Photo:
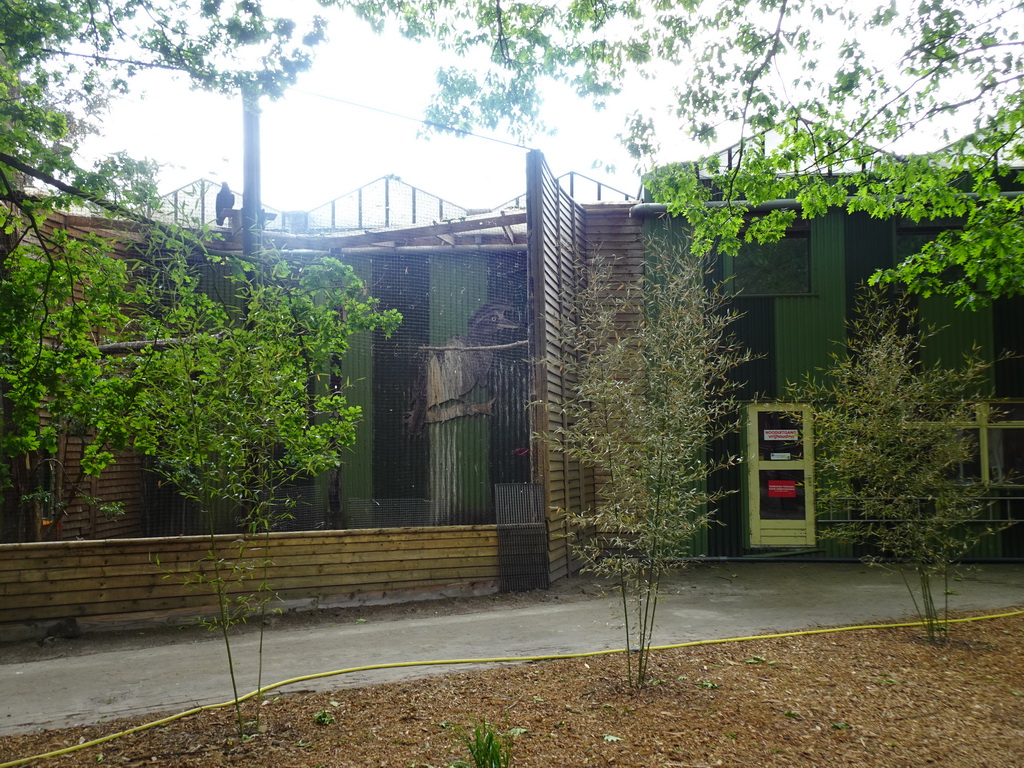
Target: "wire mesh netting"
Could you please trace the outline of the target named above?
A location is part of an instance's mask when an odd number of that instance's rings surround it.
[[[502,591],[511,592],[545,589],[549,586],[550,569],[548,559],[543,487],[539,484],[509,483],[495,485],[495,511],[499,542],[499,567]]]
[[[361,408],[355,443],[343,456],[343,463],[335,470],[296,482],[277,492],[274,501],[275,531],[483,524],[495,524],[495,488],[528,483],[531,478],[529,404],[531,398],[526,325],[527,274],[525,249],[458,249],[422,248],[343,254],[383,308],[398,308],[404,320],[390,338],[378,332],[354,336],[333,385],[345,392],[348,402]],[[146,475],[140,535],[157,536],[202,533],[210,529],[209,510],[206,518],[154,473]],[[238,513],[228,505],[212,512],[215,528],[223,533],[238,529]]]
[[[269,232],[285,232],[295,234],[328,234],[423,225],[460,218],[471,212],[467,209],[410,185],[395,176],[384,176],[310,210],[285,211],[266,204],[262,205],[264,228]],[[152,213],[157,219],[182,226],[196,226],[217,224],[236,229],[240,226],[240,215],[244,198],[240,192],[231,190],[231,205],[235,218],[221,216],[217,200],[222,184],[205,179],[199,179],[162,196],[160,208]]]
[[[383,306],[397,308],[403,315],[402,325],[390,339],[380,334],[354,342],[344,365],[351,402],[362,405],[364,415],[355,446],[341,471],[339,497],[347,527],[494,523],[494,487],[501,483],[524,483],[530,480],[528,404],[530,399],[525,316],[527,286],[525,252],[512,250],[458,252],[431,249],[353,258],[353,264]]]
[[[305,229],[293,231],[321,233],[411,226],[455,219],[467,215],[467,209],[412,186],[393,176],[385,176],[306,212]]]
[[[185,227],[197,227],[205,225],[218,225],[237,230],[241,225],[241,214],[244,198],[241,192],[228,189],[230,196],[227,210],[235,213],[223,214],[218,203],[218,196],[222,189],[222,184],[205,179],[199,179],[160,197],[160,206],[152,212],[153,217],[161,221]],[[263,204],[262,211],[264,225],[266,229],[286,230],[291,220],[291,215],[271,206]]]

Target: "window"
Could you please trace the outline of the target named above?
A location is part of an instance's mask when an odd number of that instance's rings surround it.
[[[965,479],[982,478],[995,485],[1010,486],[1024,486],[1024,403],[1003,402],[999,403],[986,403],[979,406],[976,419],[978,425],[965,425],[964,434],[978,446],[975,460],[961,467],[961,476]]]
[[[731,259],[732,290],[737,294],[747,296],[801,295],[810,293],[810,231],[808,222],[799,218],[781,240],[773,243],[743,243],[737,255]]]
[[[990,482],[1003,485],[1024,485],[1024,403],[1000,403],[987,406],[988,427],[984,430],[987,444],[984,457]]]

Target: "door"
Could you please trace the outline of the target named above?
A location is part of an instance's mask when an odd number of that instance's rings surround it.
[[[815,524],[813,494],[813,458],[808,409],[803,406],[782,404],[748,406],[747,421],[747,464],[750,547],[800,547],[813,546],[815,542]]]

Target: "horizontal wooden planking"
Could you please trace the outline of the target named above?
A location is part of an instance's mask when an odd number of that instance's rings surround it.
[[[201,589],[190,590],[177,584],[177,588],[152,591],[142,594],[111,590],[100,590],[57,596],[52,599],[36,599],[26,603],[21,599],[6,600],[0,614],[0,623],[24,623],[55,616],[94,616],[157,611],[173,611],[197,605],[211,605],[215,599],[211,592]],[[281,595],[298,591],[325,599],[340,594],[358,594],[377,590],[381,584],[402,585],[411,591],[430,585],[453,585],[473,581],[492,581],[498,578],[498,567],[494,565],[483,565],[478,567],[468,566],[445,569],[419,569],[400,572],[394,571],[357,577],[339,578],[327,583],[320,579],[308,579],[280,580],[272,583],[273,593]],[[250,587],[229,590],[235,594],[250,591]]]
[[[578,280],[578,262],[585,257],[589,223],[587,211],[572,200],[561,188],[545,164],[541,163],[536,174],[530,176],[540,183],[532,188],[532,199],[541,203],[534,213],[538,248],[534,298],[536,303],[541,355],[546,364],[539,372],[535,395],[543,401],[545,410],[537,426],[550,433],[565,424],[562,404],[572,384],[561,364],[565,352],[560,339],[564,323],[576,309],[573,293]],[[578,509],[582,487],[579,469],[569,458],[549,445],[545,449],[538,471],[545,484],[546,516],[548,520],[549,575],[554,578],[564,576],[570,563],[560,508]],[[632,234],[626,236],[619,245],[634,241],[637,237]],[[622,215],[629,215],[626,206]]]
[[[415,595],[422,595],[425,591],[438,590],[457,584],[478,586],[496,584],[498,579],[497,572],[495,568],[485,576],[453,579],[451,573],[437,579],[419,578],[413,581],[389,580],[361,583],[355,587],[337,586],[327,591],[321,588],[289,588],[276,590],[275,595],[282,600],[294,600],[305,599],[317,602],[355,602],[368,597]],[[113,616],[120,615],[129,617],[133,614],[173,614],[179,616],[190,613],[208,615],[214,611],[215,607],[210,595],[199,592],[165,598],[148,600],[143,603],[131,601],[103,603],[105,613],[74,613],[66,606],[57,605],[34,608],[31,615],[15,618],[10,623],[27,623],[39,621],[49,621],[68,617]]]
[[[209,559],[172,563],[138,562],[129,564],[66,568],[54,571],[24,571],[18,580],[0,583],[0,595],[29,594],[53,591],[55,585],[63,589],[90,588],[97,583],[110,588],[130,588],[143,584],[155,584],[160,580],[179,578],[198,573],[210,574],[213,569]],[[308,575],[374,572],[393,568],[396,560],[394,553],[367,552],[357,553],[344,552],[318,562],[305,555],[287,555],[255,552],[238,560],[224,560],[225,569],[230,569],[236,561],[256,571],[263,571],[262,560],[268,560],[267,571],[271,578],[289,578]],[[497,562],[495,547],[479,546],[475,547],[425,549],[404,553],[402,561],[409,564],[479,561],[484,560]]]
[[[195,562],[207,556],[209,549],[201,544],[191,549],[184,548],[162,549],[159,544],[154,544],[151,549],[134,551],[112,547],[106,552],[94,548],[84,551],[71,551],[66,559],[54,552],[44,553],[38,549],[26,551],[26,557],[18,558],[15,553],[5,552],[2,562],[9,574],[16,575],[30,569],[49,573],[52,579],[60,569],[99,567],[124,564],[155,564],[157,559],[165,565],[184,562]],[[407,557],[419,551],[460,551],[467,549],[489,548],[497,540],[495,535],[467,536],[460,540],[452,540],[445,537],[435,539],[426,533],[419,542],[395,540],[385,542],[361,541],[326,541],[314,547],[304,547],[302,539],[289,543],[275,543],[266,550],[271,557],[286,558],[290,555],[315,561],[319,559],[335,561],[341,556],[357,556],[362,553],[368,556],[383,552],[392,557]],[[217,550],[218,557],[231,558],[238,552],[238,548],[222,547]],[[248,556],[263,556],[264,550],[256,546],[247,546],[244,553]],[[63,543],[51,545],[56,548]]]
[[[141,604],[154,599],[171,598],[178,595],[205,594],[212,597],[213,590],[205,584],[193,583],[186,584],[175,577],[165,578],[156,574],[97,582],[83,581],[90,586],[77,590],[39,590],[6,596],[0,614],[7,621],[20,612],[39,606],[63,606],[71,613],[80,615],[79,606],[87,604],[92,615],[111,613],[103,604],[130,602]],[[447,580],[453,583],[496,576],[499,560],[495,557],[454,563],[451,559],[419,562],[416,567],[406,567],[400,570],[382,566],[370,569],[352,569],[346,572],[306,573],[279,572],[275,569],[266,574],[266,580],[273,592],[291,589],[305,589],[327,593],[355,588],[365,584],[389,581],[415,584],[422,580]],[[261,570],[250,579],[237,579],[230,573],[224,576],[226,589],[233,594],[243,594],[256,591],[263,578]]]
[[[171,539],[140,539],[0,545],[0,622],[29,622],[69,616],[91,616],[143,612],[177,611],[210,606],[212,595],[183,585],[184,577],[198,566],[209,571],[209,563],[199,563],[208,553],[210,542],[208,537],[178,537]],[[247,544],[244,556],[268,560],[267,579],[280,596],[326,597],[407,589],[412,591],[452,584],[495,581],[499,576],[496,528],[489,526],[463,526],[448,528],[387,529],[353,532],[273,534],[266,549],[261,536]],[[218,553],[228,565],[238,552],[235,536],[217,537]],[[159,552],[161,566],[154,564],[153,552]]]
[[[59,578],[59,572],[63,570],[125,565],[134,566],[159,563],[166,567],[182,563],[195,563],[209,554],[208,539],[190,537],[186,541],[171,539],[116,540],[112,542],[66,542],[65,545],[86,544],[90,547],[69,547],[67,556],[53,552],[53,545],[15,545],[0,546],[0,575],[5,571],[46,573],[49,579]],[[491,531],[467,527],[463,536],[440,535],[429,537],[429,544],[424,543],[425,537],[382,537],[377,539],[354,535],[351,540],[330,536],[320,540],[301,538],[273,542],[270,549],[271,558],[302,557],[308,559],[336,560],[340,557],[357,557],[361,554],[385,553],[384,557],[394,557],[400,552],[404,558],[421,551],[463,550],[473,548],[478,544],[488,548],[496,545],[496,534]],[[238,547],[229,541],[218,541],[217,556],[231,559],[238,553]],[[245,552],[246,557],[262,556],[262,539],[258,538],[247,542]],[[122,541],[133,542],[123,547],[117,546]],[[115,544],[107,548],[102,544]]]
[[[35,572],[26,572],[16,581],[10,581],[0,584],[0,594],[8,597],[17,594],[42,594],[59,590],[92,589],[98,585],[105,587],[133,589],[141,585],[151,587],[164,582],[173,583],[194,574],[212,575],[214,569],[211,561],[198,561],[188,563],[162,564],[144,562],[131,565],[68,569],[52,573],[49,578],[38,578]],[[459,549],[425,550],[421,553],[407,553],[401,559],[369,556],[313,562],[307,560],[283,564],[281,556],[247,558],[220,561],[223,573],[230,573],[234,563],[247,569],[246,576],[264,571],[263,560],[267,560],[266,572],[274,578],[287,578],[314,575],[358,574],[393,569],[398,561],[409,568],[442,565],[446,563],[496,562],[496,547],[475,547]]]
[[[624,223],[612,217],[595,217],[587,213],[585,235],[588,244],[598,244],[609,241],[643,243],[645,240],[642,226],[637,226],[632,222]]]
[[[466,525],[437,528],[423,527],[363,529],[307,532],[270,533],[272,544],[301,541],[317,545],[329,545],[343,542],[351,544],[359,543],[382,544],[388,542],[402,543],[419,541],[425,532],[437,540],[449,539],[459,541],[475,535],[495,535],[493,526]],[[148,552],[159,546],[161,551],[194,550],[210,543],[210,536],[175,536],[163,538],[140,538],[111,541],[75,541],[61,542],[58,547],[66,552],[97,550],[109,552],[116,548],[118,552]],[[51,551],[57,544],[28,542],[22,543],[0,544],[0,561],[12,557],[23,557],[32,550]],[[245,538],[239,534],[222,534],[214,537],[218,547],[226,547]]]

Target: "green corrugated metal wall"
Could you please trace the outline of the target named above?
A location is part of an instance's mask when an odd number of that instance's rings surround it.
[[[487,418],[473,417],[452,420],[433,425],[429,432],[430,450],[429,483],[431,500],[451,502],[451,513],[462,519],[475,515],[484,519],[491,506],[491,491],[489,467],[490,449],[490,422]],[[429,313],[429,345],[442,347],[452,338],[466,333],[470,319],[488,300],[488,262],[475,254],[451,254],[433,254],[430,260]],[[484,401],[489,395],[478,389],[473,392],[477,401]],[[458,285],[460,290],[453,290],[453,285]]]
[[[350,404],[360,405],[363,414],[356,426],[356,443],[345,455],[341,482],[339,503],[348,498],[371,498],[373,494],[372,459],[373,454],[374,422],[373,394],[374,384],[372,354],[373,332],[363,332],[350,337],[349,347],[341,364],[346,385],[345,396]],[[373,278],[373,260],[367,256],[350,256],[345,259],[365,285],[371,285]],[[347,521],[342,521],[343,526],[347,526]]]
[[[898,234],[894,223],[873,219],[865,214],[847,214],[837,210],[810,222],[810,292],[807,296],[737,297],[732,304],[742,314],[732,327],[738,341],[760,357],[737,372],[743,381],[743,396],[752,400],[784,400],[788,384],[827,365],[837,342],[845,338],[845,320],[856,304],[857,291],[876,270],[890,266],[912,246],[916,235]],[[956,309],[948,298],[934,297],[918,301],[922,322],[943,328],[928,346],[924,363],[955,363],[975,343],[989,360],[1004,349],[1024,353],[1024,298],[998,301],[991,308],[968,312]],[[707,555],[743,556],[747,522],[744,472],[737,471],[723,474],[716,482],[741,492],[726,497],[716,513],[718,524],[707,533]],[[983,540],[971,550],[969,557],[990,558],[1020,555],[1024,550],[1024,528],[1017,526]],[[999,363],[992,372],[995,394],[1002,397],[1024,397],[1024,361],[1013,359]],[[674,244],[682,253],[686,253],[682,224],[663,218],[648,221],[648,234]],[[858,558],[868,553],[864,549],[822,538],[814,557]]]
[[[942,296],[933,296],[919,299],[919,314],[921,322],[936,329],[936,335],[929,339],[925,349],[923,362],[926,366],[941,365],[954,368],[962,362],[964,353],[976,345],[984,359],[994,360],[993,313],[991,306],[972,311],[957,309],[952,298]],[[990,374],[990,382],[994,385]]]
[[[840,213],[832,212],[821,218],[811,221],[810,254],[811,294],[807,296],[786,296],[773,299],[775,316],[775,359],[776,397],[785,397],[787,384],[801,379],[806,373],[827,365],[830,353],[835,350],[835,341],[843,339],[846,292],[844,260],[844,218]]]

